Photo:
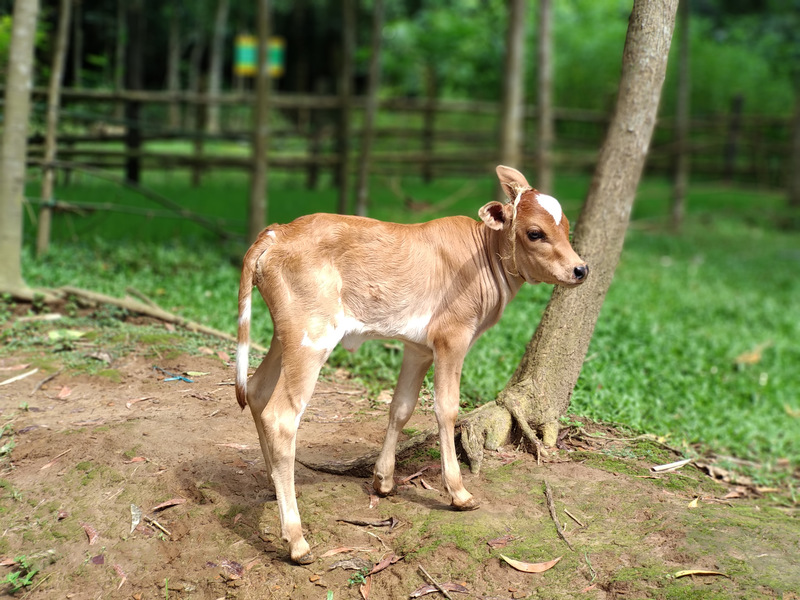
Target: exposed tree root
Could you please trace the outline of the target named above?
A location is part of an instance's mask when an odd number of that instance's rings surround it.
[[[372,475],[374,466],[379,454],[377,450],[359,457],[345,461],[327,461],[317,462],[296,458],[297,462],[312,470],[339,475],[347,475],[359,477],[368,477]],[[437,430],[426,430],[398,444],[396,453],[398,457],[407,454],[421,446],[425,445],[430,439],[437,435]]]

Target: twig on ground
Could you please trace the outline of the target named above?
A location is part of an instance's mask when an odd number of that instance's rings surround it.
[[[10,378],[0,382],[0,386],[7,385],[23,379],[34,374],[40,370],[36,368],[26,373]]]
[[[569,510],[565,508],[564,511],[569,517],[573,520],[581,527],[585,527],[587,526],[583,523],[576,517],[572,514],[571,514]]]
[[[549,483],[545,480],[545,492],[548,508],[552,519],[556,527],[557,534],[567,545],[570,549],[574,551],[574,549],[571,544],[564,535],[562,528],[558,520],[555,505]]]
[[[430,582],[433,586],[449,600],[453,600],[452,598],[446,590],[428,573],[422,565],[417,566],[420,570]]]
[[[135,287],[129,286],[124,290],[129,294],[134,296],[146,304],[152,307],[156,308],[160,308],[156,302]]]
[[[38,382],[34,388],[30,393],[32,397],[42,386],[56,378],[60,373],[61,375],[62,370],[57,371],[57,372],[50,375]]]
[[[152,525],[163,532],[166,535],[171,537],[171,533],[159,523],[154,519],[145,515],[144,514],[143,518],[147,523]]]

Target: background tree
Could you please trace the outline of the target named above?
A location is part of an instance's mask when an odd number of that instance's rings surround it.
[[[30,93],[33,82],[33,54],[39,5],[38,0],[16,0],[14,4],[13,23],[9,52],[9,62],[5,90],[2,142],[0,151],[0,233],[0,292],[10,294],[17,298],[32,299],[33,293],[23,280],[21,268],[22,233],[22,208],[25,184],[28,126],[30,110]]]
[[[521,168],[522,139],[524,131],[524,60],[526,0],[508,0],[508,21],[502,104],[500,111],[501,123],[500,154],[500,164]]]
[[[537,144],[537,179],[535,184],[536,188],[548,194],[553,193],[553,177],[552,150],[555,134],[555,127],[553,110],[552,41],[552,11],[551,0],[539,0],[539,15],[537,49],[537,115],[538,119]]]
[[[255,104],[253,111],[253,136],[252,151],[253,169],[251,181],[248,222],[248,240],[252,242],[257,238],[258,234],[266,224],[268,203],[267,192],[267,159],[269,135],[270,85],[268,80],[266,51],[270,28],[270,0],[259,0],[257,18],[257,64]]]
[[[676,115],[675,119],[676,145],[675,171],[673,183],[671,222],[674,231],[679,231],[683,223],[686,207],[685,208],[689,179],[690,157],[689,135],[690,125],[690,64],[689,60],[690,44],[690,0],[680,0],[678,15],[678,38],[679,42],[678,65],[678,82]]]
[[[339,162],[336,179],[339,187],[338,198],[338,212],[345,215],[349,210],[348,203],[349,191],[349,165],[353,84],[353,63],[355,50],[356,26],[356,11],[355,0],[342,0],[341,4],[342,24],[338,90],[340,102],[337,145]]]
[[[208,94],[212,99],[221,93],[224,70],[226,32],[228,19],[230,0],[218,0],[213,27],[210,60],[208,78]],[[220,106],[217,102],[211,101],[208,106],[206,129],[208,133],[215,134],[220,132]]]
[[[510,434],[512,418],[531,442],[538,445],[537,430],[548,447],[555,444],[559,428],[559,419],[567,410],[571,394],[580,372],[599,313],[620,256],[633,202],[655,123],[661,89],[663,84],[678,0],[635,0],[629,23],[624,50],[618,100],[583,209],[575,229],[574,248],[590,265],[590,276],[583,285],[575,289],[556,287],[542,319],[514,375],[495,402],[474,412],[463,421],[462,443],[469,456],[473,471],[480,468],[484,446],[503,443]]]

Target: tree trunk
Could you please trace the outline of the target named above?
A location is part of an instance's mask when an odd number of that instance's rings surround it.
[[[690,7],[689,0],[679,0],[678,27],[680,36],[679,51],[677,103],[676,112],[676,156],[671,213],[671,223],[673,231],[677,232],[681,229],[685,215],[690,163],[689,131],[690,127],[690,75],[689,52],[690,42],[689,21]]]
[[[521,144],[524,128],[524,66],[525,18],[526,0],[508,0],[508,26],[506,42],[506,54],[504,74],[504,86],[501,113],[500,164],[517,168],[521,168]],[[505,197],[502,191],[498,187],[498,193]]]
[[[73,51],[72,56],[73,88],[82,88],[83,39],[83,7],[82,0],[74,0],[74,7],[73,32]]]
[[[338,176],[339,193],[338,198],[338,214],[347,214],[349,210],[349,164],[353,67],[356,29],[355,16],[355,0],[342,0],[342,51],[339,80],[340,113],[339,117],[338,140],[339,163]]]
[[[123,90],[125,86],[126,45],[127,41],[126,11],[126,0],[117,0],[116,35],[114,61],[115,59],[114,74],[114,90],[119,91]],[[114,106],[114,118],[118,121],[123,121],[125,114],[125,106],[124,102],[117,102]]]
[[[0,149],[0,226],[0,292],[9,293],[16,297],[28,298],[33,294],[22,279],[21,262],[23,215],[23,202],[25,182],[28,124],[30,109],[30,94],[33,82],[33,53],[39,4],[39,0],[15,0],[4,102],[4,124]]]
[[[580,372],[599,313],[620,256],[633,202],[655,123],[659,98],[664,78],[678,0],[634,0],[623,55],[623,65],[617,104],[575,232],[574,248],[589,264],[591,272],[586,282],[578,288],[556,287],[542,319],[515,373],[494,404],[490,404],[475,417],[468,416],[462,423],[462,445],[468,454],[473,472],[480,468],[484,448],[504,443],[511,435],[511,422],[501,414],[506,411],[521,429],[539,431],[545,446],[551,446],[556,442],[560,418],[567,410],[571,394]]]
[[[56,158],[57,136],[60,102],[60,94],[68,45],[72,0],[60,0],[59,20],[55,43],[54,52],[49,84],[46,123],[43,178],[41,195],[42,203],[40,210],[37,233],[37,256],[41,256],[48,251],[50,238],[52,214],[53,189],[54,185],[55,169],[51,164]]]
[[[537,91],[538,109],[537,174],[536,188],[548,194],[553,194],[552,148],[554,141],[554,119],[552,97],[553,78],[552,73],[552,8],[550,0],[539,0],[538,55],[538,80]]]
[[[380,84],[380,67],[384,13],[384,5],[383,0],[375,0],[373,12],[371,51],[369,69],[369,77],[364,121],[357,180],[356,209],[356,215],[367,216],[367,205],[369,190],[368,181],[371,149],[374,135],[374,123],[377,110],[378,92]]]
[[[789,205],[800,210],[800,86],[795,87],[795,109],[792,127],[792,141],[789,162],[789,169],[787,170],[789,179],[788,186]]]
[[[128,4],[128,14],[127,21],[129,29],[128,46],[126,52],[127,61],[126,70],[126,89],[131,90],[141,90],[143,86],[144,17],[143,0],[131,0]],[[128,100],[126,104],[125,112],[126,126],[126,149],[130,154],[126,159],[126,178],[135,183],[139,183],[141,178],[141,161],[139,153],[141,146],[141,125],[140,120],[141,102]]]
[[[268,77],[266,52],[269,35],[269,16],[270,4],[269,0],[259,0],[257,19],[257,73],[255,79],[256,92],[255,97],[252,152],[253,166],[250,194],[248,222],[248,240],[253,242],[266,224],[268,203],[267,192],[267,159],[269,132],[270,85]]]
[[[177,94],[180,90],[181,86],[180,73],[181,41],[180,36],[181,31],[180,26],[180,4],[173,4],[170,8],[170,19],[168,43],[167,68],[167,90],[172,93]],[[181,108],[180,103],[176,100],[169,102],[168,117],[168,128],[172,131],[176,131],[180,129],[181,125]]]
[[[435,126],[437,106],[438,90],[438,71],[436,65],[430,62],[426,66],[425,71],[426,103],[423,114],[422,143],[422,147],[425,158],[422,164],[422,179],[425,184],[430,184],[433,179],[433,161],[435,134]]]
[[[217,8],[212,37],[208,84],[208,95],[212,99],[208,105],[207,114],[206,131],[211,134],[219,133],[221,129],[220,122],[220,105],[213,99],[219,96],[222,85],[224,58],[224,47],[230,0],[218,0]]]

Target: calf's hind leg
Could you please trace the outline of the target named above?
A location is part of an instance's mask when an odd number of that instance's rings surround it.
[[[280,375],[282,354],[282,346],[277,336],[273,336],[268,353],[248,383],[247,403],[249,407],[258,433],[259,441],[266,464],[267,478],[271,484],[271,469],[262,419],[262,414],[274,391]]]
[[[304,537],[295,494],[294,471],[296,435],[302,414],[312,395],[320,369],[327,358],[327,353],[296,345],[291,355],[285,349],[289,346],[285,344],[281,370],[272,396],[261,413],[260,422],[264,435],[265,459],[269,466],[279,508],[281,524],[281,537],[289,546],[291,560],[301,564],[313,563],[314,558]]]

